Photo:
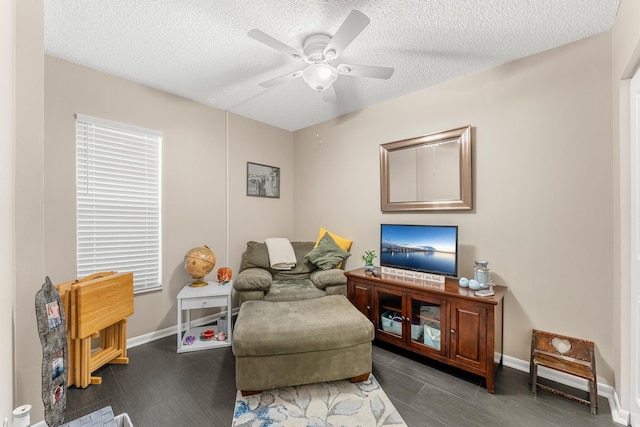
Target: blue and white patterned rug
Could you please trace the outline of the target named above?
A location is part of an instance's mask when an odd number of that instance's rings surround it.
[[[356,383],[345,380],[305,385],[265,391],[259,394],[244,397],[237,391],[233,422],[232,426],[236,427],[317,426],[383,426],[406,427],[405,423],[374,377],[372,374],[367,381]]]

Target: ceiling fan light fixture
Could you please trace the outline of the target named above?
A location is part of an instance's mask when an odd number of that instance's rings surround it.
[[[323,91],[330,87],[336,80],[338,76],[337,70],[333,67],[327,64],[321,63],[317,63],[311,65],[304,70],[302,76],[305,82],[313,89],[319,92]]]

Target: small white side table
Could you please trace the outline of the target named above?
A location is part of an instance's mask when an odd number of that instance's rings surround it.
[[[180,353],[200,350],[219,347],[227,347],[231,345],[232,339],[232,303],[231,299],[232,281],[220,285],[216,282],[208,282],[208,286],[196,287],[184,286],[177,296],[178,307],[177,308],[177,352]],[[217,339],[203,340],[200,337],[201,332],[209,329],[213,329],[218,332],[215,326],[208,326],[192,327],[191,316],[190,310],[226,306],[227,311],[226,316],[226,326],[225,331],[228,335],[224,341],[218,341]],[[186,338],[192,335],[196,340],[191,344],[187,346]],[[186,315],[186,330],[183,334],[183,311]]]

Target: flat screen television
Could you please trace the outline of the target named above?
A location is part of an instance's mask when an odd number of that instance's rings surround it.
[[[458,226],[420,225],[381,224],[380,255],[380,266],[457,277],[458,261]]]

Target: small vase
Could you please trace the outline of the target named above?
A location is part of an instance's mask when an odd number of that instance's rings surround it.
[[[374,265],[365,265],[364,268],[365,270],[372,271],[376,268],[375,267]]]
[[[475,261],[474,272],[474,279],[478,281],[481,285],[481,287],[488,287],[490,280],[490,270],[488,267],[488,261]]]

